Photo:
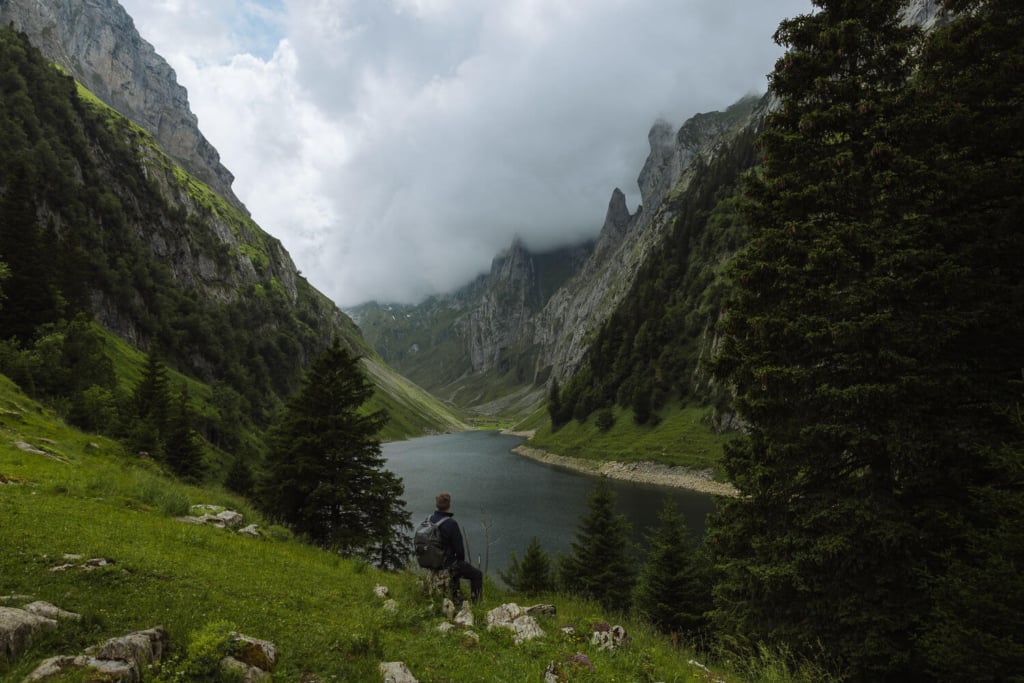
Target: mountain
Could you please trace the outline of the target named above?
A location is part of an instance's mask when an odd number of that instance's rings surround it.
[[[28,36],[30,40],[49,60],[58,65],[103,101],[154,136],[162,149],[190,174],[207,185],[223,198],[244,211],[243,205],[232,193],[233,175],[221,164],[218,152],[200,132],[196,116],[190,111],[186,90],[178,83],[173,69],[136,30],[132,19],[116,0],[0,0],[0,25],[10,24]]]
[[[677,129],[667,122],[658,120],[649,131],[650,153],[637,178],[643,204],[630,213],[622,190],[614,189],[597,240],[557,257],[562,275],[543,297],[536,296],[534,283],[545,271],[537,257],[517,242],[493,261],[491,272],[450,295],[432,298],[416,306],[368,304],[349,311],[368,339],[387,361],[442,399],[482,414],[510,411],[525,415],[543,399],[550,380],[566,381],[580,365],[598,330],[627,296],[644,262],[658,249],[678,218],[679,207],[676,202],[732,142],[754,127],[766,105],[764,98],[745,97],[723,112],[699,113]]]
[[[382,363],[347,316],[303,278],[280,242],[262,230],[230,191],[231,177],[199,130],[172,69],[139,36],[123,8],[114,0],[1,0],[0,15],[4,28],[3,96],[5,120],[0,135],[1,195],[0,256],[11,272],[2,286],[7,298],[1,310],[5,333],[29,348],[46,329],[83,311],[138,350],[158,350],[174,368],[204,383],[227,387],[238,396],[244,415],[257,426],[267,424],[280,402],[293,391],[307,362],[337,338],[366,357],[365,366],[380,388],[375,405],[388,408],[399,427],[391,437],[463,427],[456,416]]]

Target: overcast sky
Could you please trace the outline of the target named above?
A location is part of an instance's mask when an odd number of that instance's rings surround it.
[[[533,249],[546,249],[597,235],[613,188],[622,188],[633,211],[639,200],[636,179],[648,152],[647,131],[659,117],[678,125],[697,112],[722,109],[746,94],[765,91],[767,75],[781,50],[770,39],[780,19],[810,10],[810,0],[120,0],[141,33],[174,68],[203,131],[236,177],[234,190],[266,231],[281,239],[305,277],[342,307],[369,301],[416,302],[433,293],[450,291],[489,268],[491,259],[518,235]]]

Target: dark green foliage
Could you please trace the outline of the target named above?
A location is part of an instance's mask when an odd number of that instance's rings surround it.
[[[603,432],[607,432],[614,426],[615,420],[613,410],[606,408],[598,412],[595,422],[598,429]]]
[[[373,393],[373,386],[364,377],[357,358],[337,342],[312,362],[299,391],[288,400],[284,413],[270,433],[271,448],[259,486],[259,501],[265,510],[317,544],[347,554],[369,555],[385,566],[403,565],[408,558],[406,538],[411,525],[401,497],[403,490],[402,481],[385,468],[377,434],[388,417],[382,413],[363,414],[358,411]]]
[[[133,450],[147,452],[155,456],[163,454],[163,440],[169,432],[169,423],[172,398],[168,381],[168,372],[160,354],[154,351],[147,354],[146,365],[142,377],[133,392],[129,414],[129,424],[127,428]]]
[[[684,517],[677,510],[671,499],[667,499],[659,518],[661,524],[648,538],[650,551],[641,570],[635,595],[635,604],[642,614],[663,631],[693,636],[708,623],[706,614],[711,608],[711,577],[707,562],[690,540]]]
[[[761,138],[765,164],[748,180],[744,210],[753,238],[730,270],[735,283],[717,373],[736,387],[736,405],[751,431],[727,449],[725,465],[743,495],[726,503],[711,532],[723,577],[716,589],[715,621],[730,637],[785,646],[796,654],[823,657],[857,680],[950,680],[984,668],[983,680],[1005,680],[1019,668],[1022,582],[1011,577],[1003,544],[1015,536],[1002,521],[1020,519],[1020,464],[1024,435],[1018,415],[1022,403],[1024,239],[1019,227],[1024,136],[1021,127],[1021,3],[985,2],[928,38],[919,52],[916,33],[898,23],[899,2],[848,3],[819,0],[821,11],[781,23],[776,40],[790,48],[771,77],[779,102]],[[984,594],[997,575],[1013,608],[989,612]],[[945,649],[962,637],[979,649]]]
[[[188,389],[183,387],[179,393],[176,401],[172,403],[169,417],[168,430],[164,445],[165,460],[168,466],[177,476],[190,481],[200,481],[204,473],[203,451],[200,438],[193,426],[195,420],[193,411],[189,404]]]
[[[555,587],[555,576],[550,556],[542,549],[538,538],[534,535],[526,549],[521,562],[513,552],[510,557],[509,563],[505,570],[499,572],[501,579],[514,591],[528,595],[535,595],[553,591]]]
[[[244,496],[250,496],[254,487],[254,479],[252,469],[246,460],[243,456],[236,456],[227,474],[224,484],[227,489]]]
[[[598,483],[588,500],[588,513],[580,519],[569,554],[560,558],[558,570],[560,584],[566,590],[596,599],[609,609],[626,610],[630,605],[632,592],[636,576],[636,549],[631,539],[632,528],[624,516],[614,514],[615,495],[604,481]]]
[[[739,133],[708,166],[695,160],[694,178],[686,190],[664,201],[677,216],[668,235],[641,265],[631,290],[600,329],[589,348],[583,365],[561,391],[563,423],[571,417],[583,422],[592,412],[615,404],[633,409],[637,424],[647,424],[656,419],[656,413],[670,397],[710,400],[706,394],[692,395],[701,339],[716,323],[725,291],[719,272],[722,263],[741,243],[746,231],[738,215],[736,198],[741,173],[755,164],[754,129]],[[742,101],[730,115],[747,115],[756,101]]]

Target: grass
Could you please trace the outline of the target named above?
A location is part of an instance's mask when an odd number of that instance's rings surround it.
[[[117,443],[67,427],[0,375],[0,482],[0,533],[0,596],[22,593],[83,615],[81,622],[66,622],[12,662],[0,661],[0,680],[21,681],[45,656],[74,654],[109,637],[162,624],[172,637],[172,657],[179,656],[189,641],[226,627],[276,643],[280,656],[275,681],[377,681],[380,661],[404,661],[422,683],[478,681],[537,682],[550,662],[564,662],[579,651],[596,669],[571,669],[570,681],[706,681],[705,672],[689,663],[694,651],[676,645],[634,616],[609,614],[593,602],[559,595],[526,598],[506,593],[488,580],[484,601],[475,611],[479,640],[436,631],[442,620],[438,602],[422,593],[417,572],[383,573],[358,560],[347,559],[301,543],[280,527],[269,526],[244,500],[218,489],[188,486],[166,477],[155,463],[125,455]],[[507,632],[488,632],[483,622],[487,610],[509,601],[556,603],[559,615],[538,619],[547,636],[516,646]],[[173,518],[199,502],[235,508],[266,533],[260,540],[244,537],[220,529],[183,524]],[[622,623],[633,638],[629,646],[617,652],[600,652],[585,638],[562,635],[558,629],[569,624],[584,632],[595,622]],[[732,671],[710,664],[723,681],[795,681],[784,664],[763,668],[769,678],[743,660]],[[51,571],[68,554],[105,558],[114,564],[92,570]],[[400,608],[391,614],[372,591],[377,583],[387,585]],[[45,454],[23,450],[18,442],[31,445]]]
[[[625,462],[648,461],[697,469],[713,469],[717,480],[722,478],[721,461],[724,445],[733,436],[714,433],[706,419],[709,408],[673,405],[659,412],[661,419],[657,425],[636,425],[632,418],[632,412],[616,407],[613,412],[615,419],[614,426],[605,433],[596,426],[596,413],[582,423],[573,420],[553,433],[549,424],[538,430],[529,445],[565,456],[602,461],[615,460]]]

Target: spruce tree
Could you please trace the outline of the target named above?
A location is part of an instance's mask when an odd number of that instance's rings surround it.
[[[545,552],[541,546],[538,538],[533,536],[525,551],[521,562],[514,552],[510,555],[509,563],[505,570],[499,572],[500,577],[514,591],[528,595],[536,595],[554,590],[554,574],[550,557]]]
[[[706,614],[711,608],[711,581],[706,565],[697,548],[691,543],[684,516],[678,512],[673,501],[667,498],[659,517],[659,526],[648,538],[650,551],[640,573],[635,598],[636,608],[662,631],[689,635],[693,635],[707,624]]]
[[[189,481],[201,481],[205,469],[202,445],[198,434],[193,427],[194,414],[189,404],[188,388],[183,386],[171,408],[164,445],[164,458],[169,468],[178,476]]]
[[[750,427],[748,436],[728,446],[725,465],[742,495],[724,505],[710,532],[722,577],[715,591],[715,622],[733,637],[785,646],[797,654],[823,656],[853,680],[941,680],[963,675],[944,647],[969,630],[983,651],[1005,653],[1001,669],[984,664],[992,680],[1005,679],[1019,657],[1020,610],[995,611],[999,618],[986,623],[981,595],[992,586],[990,569],[1010,577],[1004,541],[1019,537],[1012,524],[1020,519],[1021,389],[1024,258],[1021,229],[1021,95],[1013,64],[1021,64],[1021,5],[1003,1],[950,3],[970,11],[919,48],[915,31],[898,23],[898,0],[865,3],[816,0],[820,12],[784,22],[775,37],[789,49],[770,78],[778,103],[761,138],[763,165],[747,184],[745,213],[753,239],[733,265],[734,290],[716,372],[735,386],[737,409]],[[983,26],[965,30],[963,22],[991,21],[988,43]],[[1007,595],[1020,603],[1020,581],[1006,584]],[[964,611],[950,614],[950,600]]]
[[[383,411],[368,413],[359,410],[373,394],[373,385],[363,376],[358,359],[337,342],[312,362],[298,391],[288,401],[283,415],[271,431],[269,453],[259,487],[259,500],[267,512],[319,545],[349,555],[372,555],[390,566],[399,563],[394,551],[405,548],[403,537],[411,526],[401,498],[403,487],[400,479],[385,469],[378,434],[387,418]]]
[[[608,609],[625,610],[630,606],[632,592],[636,577],[635,548],[631,538],[632,528],[624,516],[614,514],[615,495],[604,481],[600,481],[589,497],[587,514],[581,517],[568,555],[561,557],[558,571],[560,583],[565,590],[596,599]]]

